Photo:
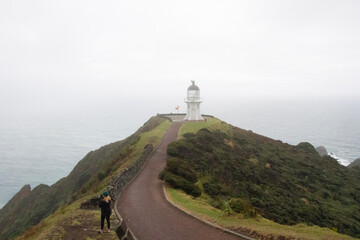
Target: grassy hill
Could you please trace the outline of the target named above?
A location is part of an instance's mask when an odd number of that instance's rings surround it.
[[[31,227],[37,225],[44,219],[49,216],[61,207],[66,208],[72,203],[85,197],[90,197],[102,191],[108,184],[111,178],[122,169],[131,165],[141,154],[145,145],[150,144],[157,145],[161,139],[166,130],[170,125],[170,121],[157,117],[152,117],[135,133],[124,140],[104,146],[97,150],[89,153],[79,162],[68,176],[60,180],[51,186],[44,185],[40,185],[31,190],[29,184],[23,187],[0,211],[0,239],[12,239],[19,235],[28,229],[32,233]],[[40,228],[45,231],[47,228]],[[37,239],[45,239],[41,237]]]
[[[228,214],[233,213],[238,213],[245,217],[256,217],[260,216],[278,223],[291,226],[301,223],[309,226],[316,225],[355,237],[360,237],[360,171],[356,168],[347,168],[341,165],[334,159],[328,156],[320,157],[313,146],[308,143],[301,143],[295,146],[287,144],[247,131],[229,125],[216,119],[207,122],[185,123],[181,131],[182,135],[179,140],[169,145],[168,153],[171,157],[168,162],[166,168],[160,176],[173,187],[182,189],[187,193],[200,199],[205,199],[208,204]]]

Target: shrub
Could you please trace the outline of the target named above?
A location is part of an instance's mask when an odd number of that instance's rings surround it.
[[[314,146],[307,142],[302,142],[295,146],[296,149],[300,149],[304,151],[312,154],[316,156],[318,156],[318,154],[315,148],[314,147]]]
[[[172,142],[174,143],[170,143],[167,148],[167,153],[170,157],[171,156],[175,157],[179,155],[179,153],[176,142]]]
[[[164,177],[164,181],[166,182],[170,185],[175,188],[181,189],[187,193],[188,194],[194,197],[198,197],[201,195],[201,191],[200,188],[192,183],[181,177],[168,172],[165,172]]]
[[[245,216],[248,217],[252,217],[256,216],[256,209],[251,206],[251,204],[242,199],[233,199],[229,204],[231,208],[234,212],[241,213]]]
[[[249,189],[248,189],[250,193],[254,196],[256,196],[260,197],[264,194],[263,193],[261,186],[255,184],[251,184],[249,187]]]
[[[191,182],[194,183],[197,181],[197,178],[195,173],[185,161],[179,159],[173,158],[172,158],[168,160],[166,170],[176,175],[178,175]]]
[[[222,205],[222,200],[216,197],[215,198],[211,198],[209,201],[212,206],[216,208],[221,209]]]
[[[202,184],[204,188],[205,193],[209,194],[208,195],[213,197],[219,195],[221,192],[221,188],[220,184],[214,183],[212,183],[206,182]]]
[[[193,133],[185,133],[184,132],[183,137],[188,139],[191,138],[195,137],[195,134]]]
[[[177,141],[169,144],[167,149],[167,153],[169,156],[181,158],[187,158],[192,152],[192,150],[194,147],[192,143],[185,141],[187,140],[182,139],[182,140]]]
[[[242,213],[245,212],[245,208],[246,209],[244,201],[243,201],[240,199],[237,199],[233,200],[230,204],[231,208],[236,212],[238,213]]]
[[[106,173],[102,171],[101,170],[98,174],[98,180],[101,181],[106,177]]]
[[[164,180],[165,173],[166,173],[164,169],[163,171],[161,171],[159,175],[159,179]]]
[[[215,130],[213,133],[219,140],[223,141],[224,139],[229,140],[231,139],[230,136],[223,132],[219,130]]]

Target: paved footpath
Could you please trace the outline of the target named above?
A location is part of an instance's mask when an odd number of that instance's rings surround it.
[[[205,240],[234,240],[239,238],[207,225],[185,214],[176,208],[172,206],[166,201],[163,190],[163,185],[162,181],[158,179],[158,175],[166,165],[167,155],[166,150],[169,143],[176,140],[178,135],[179,130],[182,124],[181,122],[173,122],[165,134],[163,141],[154,153],[138,176],[126,187],[120,197],[117,207],[123,219],[135,235],[140,240]]]

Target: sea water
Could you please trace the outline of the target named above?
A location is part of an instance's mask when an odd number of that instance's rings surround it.
[[[176,112],[174,102],[159,98],[155,99],[120,100],[102,104],[69,105],[62,109],[43,109],[13,110],[1,111],[0,126],[0,207],[6,204],[23,185],[30,184],[32,188],[41,183],[51,185],[61,178],[67,176],[76,164],[89,152],[109,143],[121,140],[133,133],[147,120],[158,113]],[[339,162],[344,165],[348,165],[353,160],[360,157],[360,103],[352,100],[321,100],[315,101],[293,100],[289,101],[280,100],[226,99],[208,98],[201,106],[203,113],[210,114],[235,126],[291,144],[297,144],[301,142],[309,142],[315,146],[325,146],[328,152],[339,158]],[[187,107],[183,106],[179,109],[184,111]]]

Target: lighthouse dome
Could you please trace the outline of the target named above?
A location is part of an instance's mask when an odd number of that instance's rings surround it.
[[[188,91],[199,91],[200,90],[198,86],[196,84],[195,86],[195,81],[192,81],[192,85],[188,88]]]
[[[187,99],[199,100],[200,98],[200,91],[199,87],[195,85],[195,81],[192,80],[192,85],[188,88],[187,93]]]

